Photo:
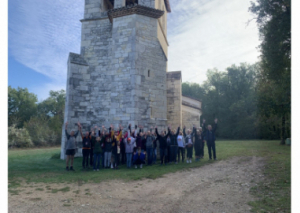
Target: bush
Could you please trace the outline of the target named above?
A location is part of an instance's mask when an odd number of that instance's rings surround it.
[[[48,124],[49,120],[47,118],[43,117],[31,117],[31,119],[23,125],[25,126],[25,127],[28,131],[32,140],[32,141],[35,146],[52,146],[57,144],[59,138],[57,134],[50,128]]]
[[[15,125],[8,127],[8,148],[15,148],[15,147],[19,148],[32,147],[33,145],[31,138],[28,132],[25,128],[21,128],[19,129],[15,127]]]

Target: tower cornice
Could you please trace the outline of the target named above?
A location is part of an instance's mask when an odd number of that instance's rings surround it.
[[[147,16],[149,17],[158,19],[159,18],[164,15],[164,11],[140,5],[134,5],[132,6],[124,7],[108,10],[108,12],[107,13],[110,20],[112,23],[113,18],[115,18],[130,15],[135,14]]]

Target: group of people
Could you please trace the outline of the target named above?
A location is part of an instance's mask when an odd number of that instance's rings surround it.
[[[75,152],[77,146],[76,141],[79,131],[82,139],[82,165],[83,169],[88,169],[91,165],[94,171],[99,171],[100,167],[107,168],[118,169],[119,164],[126,164],[127,168],[138,167],[142,168],[144,164],[151,165],[156,164],[158,146],[160,153],[160,164],[165,165],[169,163],[180,163],[180,157],[183,163],[185,160],[185,149],[186,151],[186,163],[192,163],[193,153],[193,148],[195,151],[195,160],[198,161],[204,157],[204,147],[206,142],[208,149],[209,159],[212,160],[212,156],[211,149],[213,152],[213,157],[216,161],[215,136],[215,132],[217,128],[217,119],[215,119],[214,127],[207,125],[205,119],[203,119],[202,127],[196,128],[194,124],[193,129],[186,129],[184,125],[182,132],[179,126],[175,131],[169,125],[167,131],[163,130],[159,133],[157,127],[155,127],[155,132],[152,126],[147,132],[144,132],[143,126],[139,126],[139,131],[137,124],[133,130],[130,123],[125,131],[120,124],[117,131],[112,124],[108,130],[102,125],[102,129],[96,126],[83,134],[81,125],[78,121],[78,131],[71,130],[70,135],[67,130],[68,126],[68,121],[65,125],[65,133],[67,140],[65,144],[66,152],[66,171],[74,171],[73,164]]]

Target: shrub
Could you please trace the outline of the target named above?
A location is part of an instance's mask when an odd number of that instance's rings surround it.
[[[28,132],[25,128],[21,128],[19,129],[15,127],[15,125],[8,127],[8,147],[11,148],[15,148],[15,147],[19,148],[32,147],[33,145],[31,138]]]
[[[58,140],[58,138],[57,133],[56,133],[49,127],[48,122],[49,121],[47,118],[43,117],[31,117],[31,119],[23,125],[25,126],[25,127],[28,131],[31,137],[32,141],[35,146],[51,146],[57,144]]]

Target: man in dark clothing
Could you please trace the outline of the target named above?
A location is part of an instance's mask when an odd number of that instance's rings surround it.
[[[155,128],[155,132],[157,136],[159,143],[161,164],[162,166],[164,162],[166,166],[166,162],[167,158],[166,160],[167,146],[167,136],[164,131],[161,131],[161,134],[158,133],[157,128],[156,126]]]
[[[177,163],[176,159],[178,146],[177,139],[177,138],[179,134],[180,127],[178,127],[176,134],[175,131],[171,131],[170,128],[172,127],[169,127],[168,130],[168,136],[169,136],[171,141],[170,146],[169,160],[170,164],[172,162]]]
[[[89,160],[88,159],[90,154],[91,144],[91,137],[90,132],[87,131],[85,134],[86,135],[83,135],[82,130],[82,128],[80,124],[79,123],[80,127],[79,129],[81,134],[82,140],[82,150],[83,158],[82,165],[83,169],[87,168],[87,169],[89,168],[88,164]]]
[[[215,136],[215,132],[217,128],[217,121],[219,120],[215,119],[215,124],[213,129],[211,125],[208,125],[207,128],[206,133],[204,139],[206,142],[208,149],[209,159],[211,160],[212,158],[211,153],[211,149],[213,150],[213,154],[214,160],[217,160],[216,154],[215,143],[216,138]]]

